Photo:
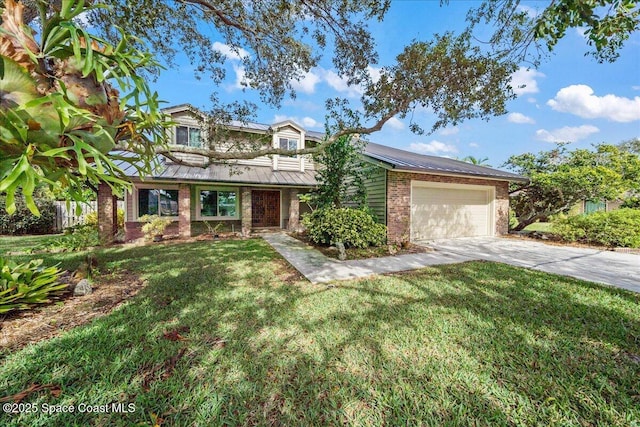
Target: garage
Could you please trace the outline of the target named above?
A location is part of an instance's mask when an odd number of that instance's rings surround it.
[[[494,236],[494,209],[495,187],[488,186],[411,181],[411,212],[410,219],[412,240],[451,238],[461,237]]]

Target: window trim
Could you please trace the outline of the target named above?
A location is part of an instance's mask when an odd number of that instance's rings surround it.
[[[203,134],[202,129],[198,126],[189,125],[189,124],[178,123],[174,126],[173,131],[172,145],[177,146],[181,145],[187,147],[201,148],[203,145]],[[187,145],[179,144],[178,145],[177,138],[178,127],[183,127],[187,129],[187,136],[188,138]],[[192,129],[197,129],[200,133],[200,144],[197,146],[191,144],[190,131]]]
[[[139,190],[172,190],[179,191],[179,186],[170,184],[166,185],[156,185],[144,184],[142,185],[136,185],[132,194],[133,200],[133,212],[134,216],[133,218],[134,222],[140,222],[139,207]],[[163,216],[160,218],[169,219],[175,221],[179,221],[180,207],[178,204],[178,216]]]
[[[301,149],[301,139],[299,138],[294,138],[286,136],[278,136],[278,148],[282,148],[281,145],[281,140],[286,139],[287,141],[287,149],[291,149],[289,148],[288,148],[291,141],[295,141],[296,143],[296,150]],[[299,158],[299,155],[296,154],[292,155],[287,155],[281,154],[280,157],[286,158],[290,158],[295,159]]]
[[[239,187],[211,186],[196,186],[195,203],[195,212],[196,220],[201,220],[205,221],[212,220],[240,220],[240,194]],[[205,216],[201,215],[201,206],[200,195],[201,191],[214,191],[218,192],[223,191],[231,192],[232,191],[236,193],[236,216]]]

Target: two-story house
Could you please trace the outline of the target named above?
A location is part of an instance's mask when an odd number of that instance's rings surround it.
[[[212,226],[222,223],[223,229],[241,232],[246,235],[252,230],[267,228],[298,229],[301,210],[298,194],[311,190],[316,185],[314,164],[310,155],[292,156],[273,155],[246,160],[235,160],[211,164],[205,167],[185,166],[162,157],[160,168],[151,176],[139,177],[133,167],[125,171],[134,184],[133,191],[125,195],[125,231],[127,240],[140,237],[142,224],[138,219],[143,215],[154,214],[174,220],[166,233],[189,236],[208,231],[205,222]],[[232,123],[227,127],[227,138],[251,138],[254,145],[256,140],[265,146],[271,145],[275,148],[292,149],[301,149],[321,141],[323,134],[307,131],[290,120],[268,126],[254,123]],[[177,125],[169,132],[170,145],[200,147],[205,140],[199,121],[194,118],[188,105],[179,105],[164,110]],[[197,155],[175,153],[176,157],[188,160],[193,163],[204,162],[204,158]]]
[[[277,155],[215,163],[206,166],[203,158],[196,155],[174,153],[195,163],[202,162],[203,167],[182,165],[166,159],[161,161],[161,166],[152,176],[140,177],[132,166],[125,170],[134,184],[132,193],[126,194],[125,230],[127,240],[140,237],[142,224],[138,219],[144,214],[155,214],[174,220],[167,233],[187,237],[208,231],[205,222],[212,226],[222,223],[225,230],[237,231],[247,236],[251,231],[267,228],[295,230],[299,228],[300,215],[305,208],[299,201],[298,195],[316,187],[315,167],[311,157],[306,155],[292,157]],[[387,225],[389,242],[460,237],[501,235],[508,232],[509,210],[509,181],[528,182],[527,178],[512,173],[442,157],[419,154],[369,142],[362,155],[363,161],[373,166],[367,182],[368,204],[380,222]],[[258,146],[291,149],[309,147],[322,141],[324,134],[308,131],[291,120],[270,125],[232,123],[224,128],[230,142],[247,141]],[[198,121],[192,115],[188,105],[166,108],[176,125],[168,135],[171,144],[198,147],[205,139]],[[105,183],[99,193],[99,226],[103,236],[113,235],[115,220],[114,204],[109,187]]]

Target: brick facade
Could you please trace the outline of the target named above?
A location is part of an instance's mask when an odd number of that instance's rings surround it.
[[[98,193],[97,197],[98,207],[97,211],[98,221],[99,236],[101,244],[108,244],[113,243],[117,230],[117,199],[113,194],[111,188],[107,183],[100,183],[98,187]]]
[[[179,233],[180,237],[191,237],[191,190],[189,184],[179,184],[179,190],[178,195]]]
[[[241,187],[240,191],[241,193],[241,215],[242,235],[246,237],[250,235],[252,227],[252,214],[251,191],[251,187]]]
[[[495,186],[495,231],[496,235],[508,234],[509,208],[508,182],[484,179],[434,175],[402,172],[387,171],[387,215],[388,241],[397,243],[410,238],[411,202],[411,180],[444,183]]]
[[[300,202],[298,196],[298,189],[291,189],[289,192],[289,217],[287,230],[292,231],[298,231],[300,228]]]
[[[135,240],[144,237],[142,230],[143,222],[129,221],[125,222],[125,226],[126,240]],[[162,236],[174,236],[179,235],[179,222],[174,220],[165,230]]]

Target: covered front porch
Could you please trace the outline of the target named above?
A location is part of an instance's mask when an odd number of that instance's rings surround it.
[[[311,188],[291,187],[229,185],[225,183],[135,182],[133,192],[125,194],[125,240],[129,241],[143,237],[141,215],[157,215],[173,220],[164,234],[190,237],[209,232],[215,226],[217,231],[230,231],[240,233],[244,236],[249,236],[252,231],[269,228],[277,228],[295,231],[300,229],[300,215],[307,210],[306,206],[301,206],[298,196]],[[117,232],[116,201],[109,186],[105,184],[99,187],[98,202],[98,218],[100,235],[103,242],[108,243],[113,241]]]

